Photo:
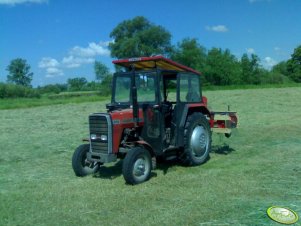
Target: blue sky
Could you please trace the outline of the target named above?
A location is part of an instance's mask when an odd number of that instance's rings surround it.
[[[188,0],[184,1],[178,0],[153,0],[149,1],[135,0],[85,0],[0,0],[0,82],[6,81],[7,75],[6,67],[12,59],[20,57],[26,59],[34,73],[34,78],[32,83],[34,86],[55,83],[64,83],[68,78],[77,77],[85,77],[90,81],[94,79],[93,64],[95,60],[100,60],[113,70],[111,63],[112,59],[107,46],[111,40],[109,35],[116,25],[126,19],[131,19],[136,16],[144,16],[155,24],[165,27],[172,35],[172,44],[176,44],[184,38],[197,38],[201,44],[208,49],[212,47],[228,48],[239,59],[243,53],[255,53],[260,57],[262,65],[267,68],[283,60],[287,60],[293,52],[294,48],[301,44],[301,0]]]

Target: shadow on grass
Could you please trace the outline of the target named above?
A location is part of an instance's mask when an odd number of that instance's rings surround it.
[[[110,166],[101,166],[97,172],[93,174],[93,177],[103,179],[114,179],[120,177],[122,174],[122,167],[123,161],[121,160],[114,165]],[[179,161],[175,160],[160,160],[157,163],[156,169],[161,170],[162,170],[164,175],[167,174],[168,170],[174,166],[181,165]],[[157,173],[153,171],[151,173],[151,178],[157,176]]]
[[[97,172],[93,174],[93,177],[96,178],[104,179],[108,179],[112,180],[117,178],[121,176],[122,174],[122,167],[123,161],[121,160],[114,165],[112,166],[101,166]],[[158,176],[157,175],[157,173],[155,172],[151,172],[151,174],[150,178]]]
[[[212,146],[212,148],[211,152],[214,153],[218,154],[227,155],[236,150],[232,148],[229,145],[225,144],[221,145],[216,145]]]
[[[183,166],[183,165],[178,158],[177,158],[170,160],[158,159],[156,169],[163,171],[163,175],[166,175],[170,169],[171,169],[176,166]]]
[[[101,166],[99,170],[92,176],[96,178],[107,179],[114,179],[121,176],[122,174],[122,167],[123,161],[121,160],[114,165],[110,166]],[[162,171],[163,171],[163,175],[166,175],[173,167],[178,166],[186,167],[186,166],[182,164],[180,160],[177,158],[175,158],[171,160],[158,159],[156,169]],[[225,144],[221,145],[216,145],[212,146],[212,148],[211,152],[214,153],[218,154],[227,155],[236,150],[232,148],[229,145]],[[152,171],[151,173],[151,177],[156,177],[157,173]],[[210,155],[206,161],[206,162],[210,160]]]
[[[110,166],[101,166],[99,170],[92,176],[96,178],[107,179],[114,179],[122,175],[122,159],[115,164],[116,165]]]

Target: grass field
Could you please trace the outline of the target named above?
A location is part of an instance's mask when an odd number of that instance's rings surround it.
[[[286,206],[301,214],[301,87],[289,88],[217,91],[208,91],[204,93],[208,98],[209,105],[215,110],[226,110],[228,105],[239,113],[240,127],[230,139],[224,138],[217,135],[213,136],[213,149],[210,160],[202,166],[194,167],[185,167],[175,164],[159,165],[148,182],[135,186],[126,185],[121,174],[121,163],[101,168],[101,173],[83,178],[76,178],[72,170],[71,161],[73,151],[87,135],[88,129],[87,117],[89,113],[104,111],[105,102],[76,103],[19,109],[0,110],[0,225],[150,225],[280,225],[267,218],[266,209],[273,205]],[[301,225],[300,221],[294,225]]]
[[[12,99],[8,98],[4,99],[0,99],[0,110],[9,109],[29,108],[34,107],[45,106],[63,104],[74,103],[93,102],[97,102],[97,101],[109,99],[111,97],[104,97],[97,95],[87,95],[77,96],[70,92],[69,95],[64,95],[60,94],[48,96],[44,96],[40,98],[16,98]]]

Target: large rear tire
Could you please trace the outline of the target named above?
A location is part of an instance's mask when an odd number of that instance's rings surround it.
[[[152,161],[150,153],[145,149],[141,147],[135,147],[131,149],[130,150],[126,155],[123,162],[123,166],[122,170],[125,181],[129,184],[138,184],[148,180],[150,178],[152,167]]]
[[[208,121],[202,113],[196,112],[188,116],[185,126],[184,135],[184,152],[181,158],[183,164],[192,166],[199,165],[207,161],[209,157],[209,153],[211,150],[211,144],[212,138],[211,129]]]
[[[79,146],[75,151],[72,158],[72,166],[76,176],[82,177],[96,172],[99,168],[99,164],[98,164],[95,162],[91,162],[87,160],[87,153],[89,150],[90,145],[88,144],[83,144]]]

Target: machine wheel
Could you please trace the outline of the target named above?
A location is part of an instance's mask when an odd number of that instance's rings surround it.
[[[98,164],[95,162],[89,162],[87,159],[87,153],[89,150],[90,145],[88,144],[83,144],[79,146],[75,151],[72,158],[72,166],[76,176],[82,177],[96,172],[99,168],[99,164]]]
[[[198,112],[196,112],[188,116],[185,127],[184,134],[184,151],[183,155],[181,159],[184,164],[192,166],[195,165],[199,165],[207,161],[211,147],[211,131],[210,126],[208,121],[204,115]]]
[[[141,147],[134,147],[127,153],[125,157],[123,162],[123,166],[122,170],[125,181],[129,184],[138,184],[148,180],[150,178],[152,167],[152,159],[150,153],[145,149]]]

